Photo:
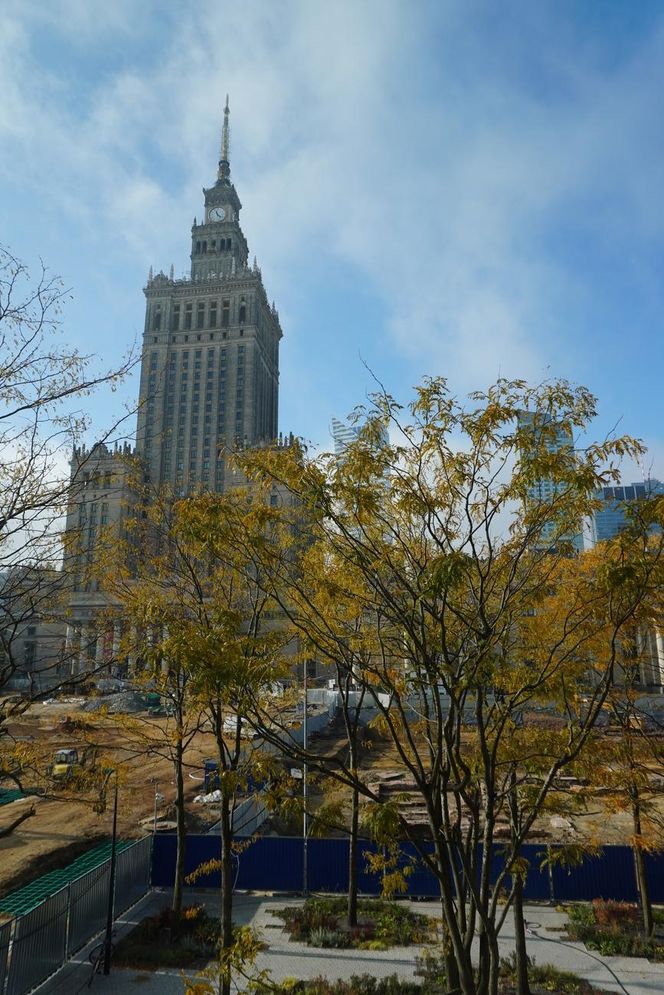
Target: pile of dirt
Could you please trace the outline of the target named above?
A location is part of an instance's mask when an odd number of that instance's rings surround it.
[[[116,714],[120,713],[129,714],[139,713],[147,710],[144,696],[132,691],[125,691],[98,698],[90,698],[81,706],[81,710],[87,712],[97,712],[103,709],[110,714]]]

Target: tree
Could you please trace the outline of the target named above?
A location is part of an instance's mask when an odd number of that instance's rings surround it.
[[[24,661],[25,626],[36,619],[54,620],[63,618],[66,592],[62,572],[57,568],[61,555],[62,516],[77,481],[67,472],[71,452],[89,425],[83,410],[83,399],[105,384],[114,387],[132,367],[136,359],[130,352],[117,369],[94,370],[91,356],[81,354],[61,340],[61,312],[70,294],[42,265],[40,274],[33,282],[25,265],[0,246],[0,611],[0,689],[6,689]],[[7,719],[25,709],[37,692],[31,687],[26,693],[5,695],[0,706],[0,779],[14,779],[20,771],[7,729]],[[53,653],[52,667],[62,663],[62,649]]]
[[[625,437],[574,449],[570,440],[586,429],[595,412],[595,400],[586,390],[558,381],[535,387],[502,380],[464,406],[451,397],[443,380],[432,379],[420,386],[407,414],[386,394],[375,396],[366,426],[342,456],[310,457],[300,449],[246,452],[240,459],[245,474],[287,487],[304,512],[301,530],[291,521],[273,544],[260,547],[262,578],[304,635],[312,616],[300,603],[309,583],[320,584],[320,573],[308,574],[312,546],[323,569],[331,603],[352,603],[354,617],[372,620],[361,676],[398,764],[404,769],[427,814],[428,840],[422,840],[398,806],[396,824],[437,878],[447,945],[448,984],[468,995],[495,995],[499,981],[498,929],[515,897],[514,882],[501,906],[504,885],[519,880],[520,851],[560,774],[576,760],[604,703],[624,653],[620,635],[656,591],[662,572],[662,537],[644,553],[642,536],[625,537],[621,545],[577,556],[574,538],[593,506],[593,490],[616,476],[615,459],[642,451],[638,443]],[[535,785],[526,786],[529,753],[517,753],[519,716],[545,705],[558,716],[558,730],[542,745]],[[305,759],[376,805],[380,799],[363,772],[309,750]],[[519,805],[498,867],[496,853],[499,825],[514,801]],[[479,965],[475,971],[470,946],[479,940]],[[333,613],[324,621],[340,633]],[[261,701],[252,705],[260,722]]]
[[[612,689],[606,703],[611,735],[598,730],[586,749],[592,756],[593,784],[603,790],[603,802],[608,814],[628,813],[631,820],[632,830],[629,842],[633,853],[636,884],[640,902],[643,933],[646,939],[651,939],[654,929],[654,920],[644,854],[661,851],[664,846],[664,817],[660,809],[662,793],[657,781],[664,762],[664,748],[661,741],[662,730],[658,727],[652,728],[654,721],[640,705],[638,689],[629,681]]]
[[[280,800],[284,771],[264,742],[253,738],[246,714],[255,695],[273,702],[278,680],[288,674],[285,651],[289,636],[284,627],[273,621],[275,602],[257,577],[257,561],[250,551],[264,542],[275,513],[254,489],[243,488],[222,496],[208,493],[182,502],[176,507],[178,543],[189,551],[197,578],[196,607],[191,606],[187,637],[187,662],[192,688],[201,710],[211,728],[217,745],[221,855],[220,995],[230,995],[232,968],[237,967],[238,947],[233,927],[233,849],[238,829],[235,818],[238,796],[257,784],[269,785],[270,804],[275,805]],[[276,706],[266,705],[263,713],[268,716]],[[216,861],[199,870],[207,871],[218,865]]]
[[[173,716],[164,723],[132,718],[129,748],[167,755],[173,761],[176,785],[177,846],[173,908],[176,924],[181,912],[185,869],[186,825],[184,782],[187,749],[200,729],[211,729],[217,746],[221,859],[196,870],[198,874],[221,867],[220,957],[229,967],[222,981],[223,995],[230,991],[230,973],[235,954],[232,915],[233,874],[232,857],[238,826],[235,814],[241,796],[254,784],[271,781],[270,798],[278,797],[279,765],[260,741],[252,740],[244,717],[250,694],[268,695],[281,673],[284,632],[269,622],[272,600],[252,578],[251,566],[234,540],[240,526],[258,540],[267,523],[261,502],[249,500],[247,490],[223,496],[207,494],[176,501],[170,493],[150,494],[141,517],[136,519],[123,544],[118,542],[104,572],[103,589],[112,597],[114,614],[119,611],[125,623],[125,651],[130,651],[135,661],[133,680],[159,692]]]
[[[124,536],[102,536],[96,566],[103,588],[109,599],[109,613],[112,619],[122,618],[124,629],[120,651],[132,659],[131,679],[135,687],[158,693],[168,712],[165,718],[125,718],[129,752],[166,757],[172,763],[175,783],[176,839],[176,861],[172,904],[174,927],[177,931],[182,909],[186,853],[186,816],[185,793],[186,754],[201,726],[201,710],[192,689],[192,633],[205,615],[204,578],[199,576],[198,565],[177,529],[177,509],[169,493],[151,493],[144,503],[144,515],[127,522]]]

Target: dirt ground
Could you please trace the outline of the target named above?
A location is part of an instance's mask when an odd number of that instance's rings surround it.
[[[125,838],[139,836],[151,829],[156,791],[164,798],[157,803],[157,819],[171,819],[175,792],[172,764],[165,758],[136,750],[134,729],[138,716],[102,715],[81,710],[78,702],[39,703],[10,727],[13,737],[40,761],[35,765],[45,769],[57,748],[95,746],[97,766],[120,766],[118,833]],[[0,897],[54,867],[64,866],[99,839],[110,836],[113,806],[108,802],[104,811],[98,814],[91,806],[98,790],[77,792],[44,779],[33,785],[45,792],[45,797],[32,797],[0,806],[0,831],[26,809],[34,805],[35,813],[8,836],[0,839]],[[587,799],[585,810],[571,817],[545,816],[536,824],[533,841],[578,842],[589,839],[604,843],[626,843],[631,833],[627,815],[606,815],[601,798]],[[214,809],[192,803],[195,795],[203,792],[203,760],[216,754],[212,735],[198,732],[186,754],[186,787],[189,829],[203,832],[215,819]],[[371,746],[363,750],[361,767],[376,774],[400,771],[394,748],[372,733],[367,736]],[[327,732],[313,738],[311,747],[327,755],[345,752],[343,726],[338,720]],[[310,798],[313,809],[333,799],[344,804],[350,795],[342,788],[324,790],[311,779]],[[296,818],[286,823],[276,817],[263,827],[266,832],[300,833],[302,822]],[[164,735],[166,720],[150,719],[156,739]]]
[[[172,765],[164,757],[140,755],[135,749],[133,727],[137,716],[122,718],[81,711],[71,702],[35,705],[21,719],[10,726],[10,733],[46,767],[56,750],[63,747],[97,747],[97,765],[121,764],[118,811],[118,834],[125,838],[137,837],[147,831],[140,821],[147,820],[151,829],[156,791],[164,797],[157,804],[157,819],[171,818],[175,791]],[[8,836],[0,839],[0,896],[56,866],[63,866],[97,839],[108,838],[112,827],[112,801],[109,794],[105,811],[97,814],[92,807],[99,790],[76,792],[42,778],[27,785],[46,791],[45,797],[34,796],[0,806],[0,831],[25,810],[34,806],[35,813]],[[193,803],[194,796],[203,792],[203,760],[215,753],[212,735],[201,733],[187,753],[186,789],[192,829],[203,828],[214,820],[213,813]],[[157,738],[164,721],[152,719]],[[73,728],[81,722],[88,728]]]

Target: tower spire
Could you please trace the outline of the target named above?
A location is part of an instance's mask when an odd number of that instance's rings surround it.
[[[218,179],[223,179],[228,177],[230,173],[229,158],[229,116],[230,112],[229,105],[229,98],[227,93],[224,111],[224,118],[222,130],[219,167],[218,174]]]

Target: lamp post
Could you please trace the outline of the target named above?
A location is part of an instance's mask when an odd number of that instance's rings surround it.
[[[152,781],[154,786],[154,799],[153,822],[153,834],[156,834],[157,828],[157,810],[158,802],[164,801],[164,795],[157,790],[158,786],[158,782],[153,777]]]
[[[308,685],[307,660],[304,664],[303,687],[304,692],[303,715],[303,749],[304,753],[303,772],[303,894],[306,896],[308,892],[308,817],[307,813],[308,797],[308,777],[307,779],[308,767],[306,757],[308,745],[308,729],[307,725],[308,709]]]
[[[109,975],[110,971],[112,944],[112,932],[114,913],[114,894],[116,870],[117,811],[118,797],[118,779],[116,770],[110,770],[106,777],[107,782],[111,775],[115,774],[114,800],[113,811],[112,839],[109,884],[107,907],[107,919],[104,943],[103,970],[103,975]]]

